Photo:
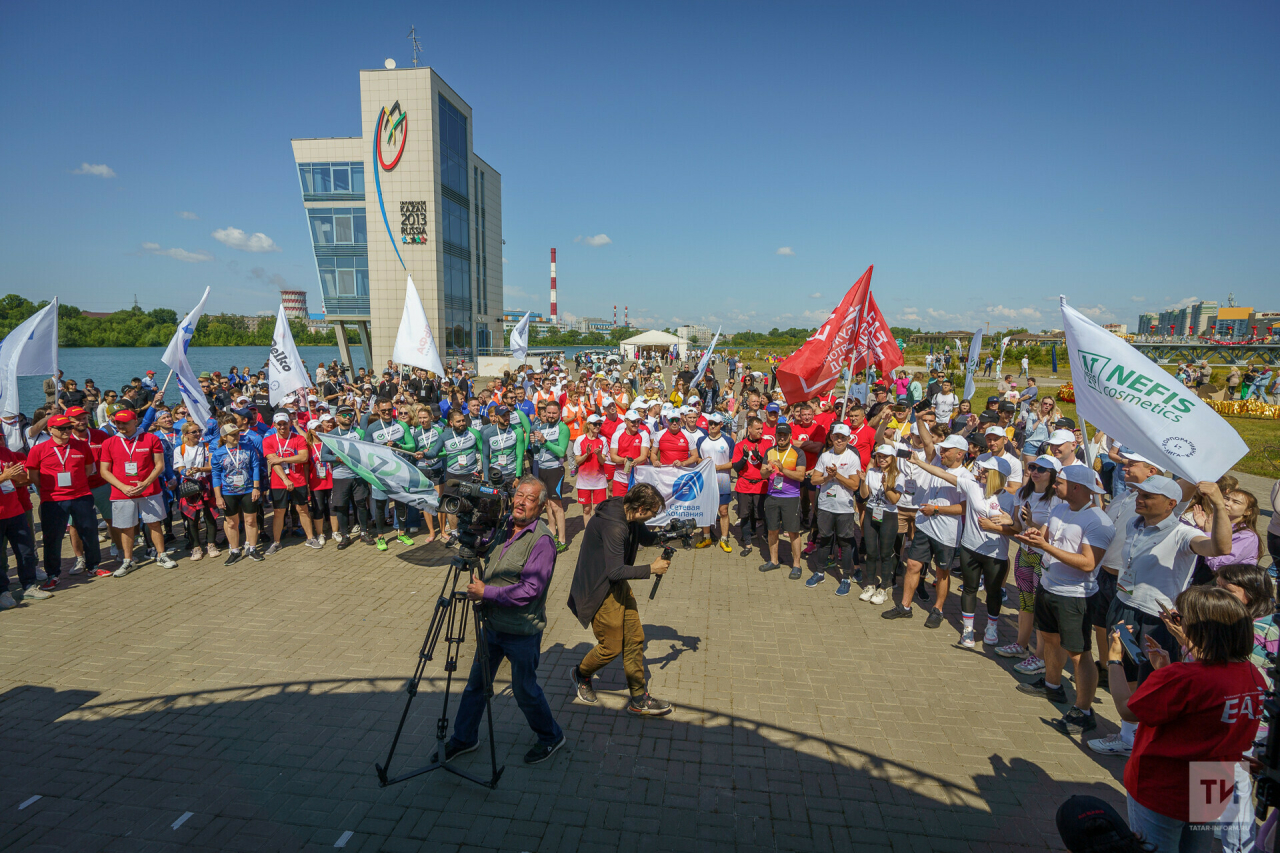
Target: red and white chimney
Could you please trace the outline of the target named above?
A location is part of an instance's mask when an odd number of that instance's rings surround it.
[[[613,307],[613,320],[612,324],[615,329],[617,325],[616,318],[616,303]]]
[[[550,321],[554,326],[558,321],[557,297],[556,276],[556,249],[551,247],[550,254]]]

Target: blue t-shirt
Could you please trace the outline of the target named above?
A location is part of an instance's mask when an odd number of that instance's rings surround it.
[[[212,481],[214,486],[220,488],[223,494],[238,495],[251,493],[256,483],[262,483],[262,469],[263,461],[260,444],[256,445],[243,433],[237,447],[229,447],[221,444],[214,449],[211,455]]]

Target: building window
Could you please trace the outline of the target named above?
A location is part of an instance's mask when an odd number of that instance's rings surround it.
[[[298,164],[303,193],[310,196],[329,194],[348,196],[353,195],[364,195],[364,166],[362,162],[335,162],[333,163],[308,163]]]
[[[322,257],[317,259],[323,297],[368,297],[369,291],[368,256],[358,257]]]
[[[470,245],[467,211],[463,206],[446,197],[441,198],[442,205],[444,241],[464,250],[469,249]]]
[[[366,215],[363,208],[313,208],[307,210],[312,232],[313,244],[319,246],[365,244],[367,240]]]
[[[439,125],[441,157],[441,184],[465,197],[469,197],[467,169],[468,163],[467,128],[465,116],[442,95],[438,97],[439,107]]]

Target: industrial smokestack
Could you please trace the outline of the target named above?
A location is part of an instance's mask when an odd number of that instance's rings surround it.
[[[551,247],[550,270],[550,321],[554,326],[558,321],[557,297],[556,274],[556,249]]]

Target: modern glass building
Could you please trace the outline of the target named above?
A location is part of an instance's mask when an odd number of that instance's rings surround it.
[[[430,68],[361,70],[361,137],[292,139],[307,227],[314,250],[319,287],[327,319],[338,328],[344,359],[351,360],[345,346],[345,328],[353,324],[359,330],[368,365],[382,365],[389,359],[401,318],[407,275],[412,277],[443,358],[502,345],[501,176],[472,151],[472,109]]]

